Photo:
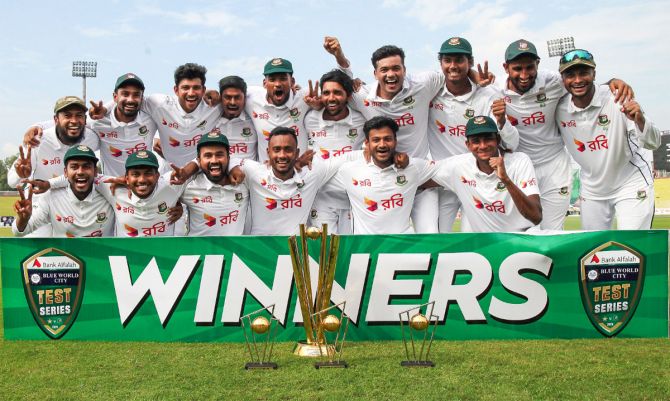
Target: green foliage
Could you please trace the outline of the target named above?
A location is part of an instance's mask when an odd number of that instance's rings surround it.
[[[15,188],[10,187],[7,183],[7,173],[9,168],[11,168],[14,162],[18,157],[18,153],[17,155],[13,155],[6,158],[0,161],[0,191],[5,191],[14,190]]]

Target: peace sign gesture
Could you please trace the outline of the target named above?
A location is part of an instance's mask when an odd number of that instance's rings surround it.
[[[495,80],[495,75],[488,71],[488,61],[485,61],[483,70],[481,64],[477,64],[478,70],[478,77],[475,81],[480,87],[484,87],[492,84]]]
[[[27,150],[24,156],[24,150],[21,144],[19,147],[19,157],[16,162],[15,168],[17,175],[21,178],[28,178],[32,174],[31,151],[31,146],[29,145],[25,146]]]
[[[17,215],[17,227],[20,232],[24,231],[30,218],[32,214],[32,200],[33,190],[32,186],[28,186],[28,197],[26,198],[22,185],[18,185],[17,188],[20,198],[16,201],[14,205],[14,209]]]
[[[89,115],[93,120],[97,120],[101,119],[106,115],[107,111],[107,110],[103,105],[103,103],[101,99],[98,103],[93,102],[95,101],[90,101],[91,108],[89,110]]]
[[[305,95],[304,100],[307,105],[311,108],[315,110],[319,110],[323,108],[323,106],[319,92],[319,83],[320,82],[316,81],[314,86],[312,83],[312,79],[308,81],[309,87],[309,91],[307,95]]]

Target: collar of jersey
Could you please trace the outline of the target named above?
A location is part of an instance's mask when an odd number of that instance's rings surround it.
[[[272,103],[268,100],[266,95],[263,96],[264,104],[265,102],[266,107],[271,107],[277,109],[279,109],[290,108],[293,104],[295,97],[293,91],[294,90],[289,90],[289,97],[286,102],[282,105],[281,106],[277,106]]]
[[[110,113],[110,125],[113,129],[114,128],[125,126],[131,126],[135,124],[139,124],[138,120],[143,112],[141,111],[140,110],[138,114],[134,120],[128,123],[123,123],[118,121],[116,117],[114,112],[116,108],[116,104]]]
[[[336,120],[325,120],[323,117],[325,110],[319,113],[318,112],[319,120],[319,127],[329,126],[333,126],[337,124],[341,124],[350,126],[353,125],[352,116],[353,112],[351,108],[347,105],[347,109],[349,110],[349,114],[344,118],[340,120],[334,121]]]
[[[463,95],[457,96],[452,94],[447,88],[446,84],[442,87],[438,95],[438,96],[443,97],[450,99],[453,99],[464,102],[469,100],[473,97],[480,87],[468,78],[471,85],[471,91]]]
[[[197,186],[199,187],[203,187],[207,190],[210,190],[215,187],[220,187],[226,189],[230,187],[230,185],[222,185],[214,183],[208,179],[204,173],[200,172],[193,181],[194,181]]]
[[[477,162],[475,156],[471,153],[469,154],[469,158],[470,162],[466,164],[469,165],[471,169],[471,173],[477,177],[481,177],[485,179],[489,179],[492,177],[498,178],[494,170],[491,174],[487,174],[482,171],[478,168]]]
[[[411,83],[406,74],[401,90],[390,100],[382,98],[377,96],[377,91],[379,84],[376,80],[373,84],[372,84],[366,98],[367,100],[384,103],[402,102],[409,93],[411,88]]]
[[[73,202],[79,202],[92,203],[94,199],[94,196],[97,195],[97,192],[94,185],[90,193],[83,200],[79,200],[74,194],[70,186],[69,181],[68,184],[66,188],[62,188],[66,190],[68,198]]]
[[[389,166],[384,168],[382,168],[376,165],[372,159],[371,157],[369,162],[364,160],[366,159],[361,159],[368,167],[377,171],[382,172],[388,171],[392,170],[396,172],[399,172],[400,168],[399,170],[394,163]]]
[[[590,109],[591,107],[600,108],[605,104],[604,96],[602,94],[601,87],[594,83],[595,87],[595,92],[593,97],[589,105],[582,109],[575,106],[572,100],[572,95],[570,95],[570,100],[568,103],[568,112],[575,113]],[[609,88],[607,86],[607,92],[609,92]]]
[[[223,114],[221,114],[221,120],[228,122],[233,121],[238,119],[242,121],[246,121],[250,118],[246,112],[247,111],[242,111],[242,112],[238,117],[231,119],[229,119],[223,116]]]
[[[273,171],[271,166],[267,166],[268,171],[267,178],[268,182],[271,182],[281,184],[290,184],[294,183],[299,184],[304,184],[303,175],[306,174],[305,171],[308,170],[305,166],[300,172],[294,169],[294,175],[290,178],[286,180],[281,180],[280,178],[276,177]]]

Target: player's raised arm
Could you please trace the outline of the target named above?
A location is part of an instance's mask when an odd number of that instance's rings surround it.
[[[540,224],[542,217],[542,210],[539,195],[527,195],[511,180],[506,171],[503,152],[501,152],[499,157],[490,157],[489,162],[490,166],[494,169],[496,174],[507,189],[516,207],[522,216],[536,225]]]
[[[341,45],[339,41],[336,37],[326,36],[324,39],[324,49],[335,57],[336,61],[340,67],[345,68],[345,69],[350,67],[350,62],[345,56],[342,49]]]

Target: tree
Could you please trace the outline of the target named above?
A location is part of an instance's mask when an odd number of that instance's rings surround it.
[[[10,168],[12,168],[14,161],[18,158],[18,154],[14,154],[16,155],[9,156],[4,159],[0,161],[0,191],[13,191],[17,189],[9,186],[7,182],[7,173]]]

